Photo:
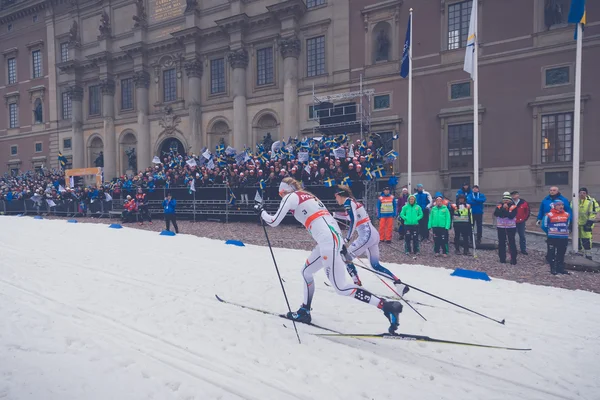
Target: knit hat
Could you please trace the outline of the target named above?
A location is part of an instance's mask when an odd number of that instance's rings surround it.
[[[512,198],[509,192],[504,192],[503,195],[503,200],[512,200]]]
[[[436,200],[438,198],[442,198],[443,200],[443,194],[440,192],[436,192],[435,196]]]
[[[554,200],[552,204],[556,205],[557,204],[563,204],[564,206],[564,202],[560,199],[555,199],[557,200]]]
[[[417,188],[421,188],[424,186],[421,184],[417,184],[416,188],[417,186]]]
[[[588,189],[586,187],[582,187],[579,189],[580,192],[584,191],[582,192],[586,192],[586,194],[588,193]]]

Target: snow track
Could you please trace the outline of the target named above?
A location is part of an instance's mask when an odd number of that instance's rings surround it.
[[[528,354],[445,345],[387,342],[367,343],[353,339],[324,339],[307,334],[316,330],[309,326],[298,325],[303,344],[298,346],[292,326],[277,318],[221,304],[212,297],[216,291],[233,301],[281,312],[287,311],[267,249],[254,246],[239,248],[206,239],[187,236],[162,237],[150,232],[108,229],[105,225],[79,224],[3,216],[0,225],[0,399],[20,400],[171,399],[413,399],[599,399],[600,387],[594,373],[600,352],[598,335],[600,295],[519,284],[504,281],[478,282],[449,277],[447,271],[425,267],[390,266],[407,282],[499,318],[507,318],[506,328],[412,292],[407,297],[436,306],[418,308],[430,320],[426,323],[406,307],[401,319],[401,331],[463,341],[533,348]],[[387,328],[385,319],[378,310],[337,295],[323,284],[321,274],[313,306],[313,321],[349,333],[381,333]],[[307,254],[302,251],[275,249],[276,255],[293,308],[301,300],[300,268]],[[361,274],[365,286],[381,293],[386,289],[373,277]]]

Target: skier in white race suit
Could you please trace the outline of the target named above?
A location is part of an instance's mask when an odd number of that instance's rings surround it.
[[[357,239],[352,242],[346,252],[342,249],[342,256],[347,265],[347,269],[355,284],[362,286],[361,282],[354,264],[353,260],[366,252],[372,268],[393,280],[399,294],[404,295],[409,291],[409,287],[403,284],[399,278],[394,275],[391,271],[381,265],[379,258],[380,254],[379,249],[380,237],[379,233],[372,224],[364,206],[356,200],[350,188],[344,185],[338,185],[335,194],[336,202],[344,208],[350,218],[348,230],[347,234],[344,240],[349,243],[355,231],[358,233]]]
[[[283,179],[279,187],[279,195],[283,197],[278,210],[273,216],[263,210],[261,203],[255,206],[261,217],[269,226],[274,227],[279,225],[286,215],[290,211],[298,222],[304,225],[317,244],[303,266],[302,273],[304,281],[304,302],[297,312],[288,312],[287,317],[294,320],[305,323],[311,323],[311,304],[315,289],[314,274],[323,267],[327,277],[338,294],[352,297],[381,309],[390,322],[389,332],[394,333],[399,326],[398,317],[402,310],[402,306],[399,302],[386,300],[378,297],[349,281],[349,277],[341,253],[343,241],[339,226],[323,204],[316,196],[302,189],[301,184],[292,178]]]

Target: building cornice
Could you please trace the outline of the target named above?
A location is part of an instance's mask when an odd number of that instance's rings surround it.
[[[214,21],[223,31],[228,32],[233,32],[242,30],[247,27],[249,19],[248,15],[244,13],[240,14],[229,17],[222,19]]]
[[[402,0],[387,0],[383,1],[370,5],[366,6],[360,10],[363,16],[375,12],[391,8],[398,7],[402,5],[404,1]]]
[[[276,18],[280,20],[284,20],[290,18],[300,19],[307,11],[307,6],[303,0],[286,0],[270,6],[267,6],[267,8]]]
[[[3,10],[0,10],[0,24],[5,24],[12,21],[31,15],[50,7],[54,4],[58,4],[63,2],[63,0],[33,0],[20,3],[16,3]]]

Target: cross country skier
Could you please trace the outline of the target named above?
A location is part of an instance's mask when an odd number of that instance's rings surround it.
[[[342,251],[342,256],[346,262],[348,272],[352,277],[355,284],[362,286],[355,266],[352,260],[366,252],[373,269],[382,273],[394,280],[394,284],[399,288],[398,292],[404,295],[408,292],[409,288],[405,285],[390,271],[381,265],[379,261],[379,247],[380,235],[372,224],[364,206],[355,199],[350,188],[344,185],[338,185],[335,197],[338,205],[343,205],[350,219],[350,223],[346,237],[344,242],[349,243],[355,230],[358,234],[358,238],[346,249],[345,245]]]
[[[297,312],[288,312],[287,317],[296,321],[306,323],[311,323],[310,309],[315,289],[314,274],[324,266],[326,275],[338,294],[346,296],[350,296],[381,309],[390,322],[389,332],[394,333],[399,325],[398,318],[403,306],[397,301],[387,301],[374,295],[360,287],[348,282],[348,276],[341,256],[342,242],[340,229],[337,223],[320,200],[312,194],[302,189],[301,184],[293,178],[287,177],[281,183],[279,187],[279,194],[282,198],[278,211],[272,216],[263,210],[261,202],[254,207],[263,220],[270,226],[275,227],[281,223],[288,211],[292,212],[297,221],[304,225],[317,244],[308,258],[302,270],[304,281],[304,302]]]

